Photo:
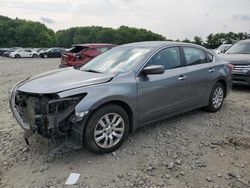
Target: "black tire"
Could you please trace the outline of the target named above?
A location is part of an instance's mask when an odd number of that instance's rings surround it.
[[[18,53],[17,55],[16,53],[15,58],[20,58],[21,57]]]
[[[48,58],[48,56],[49,55],[45,54],[44,53],[43,58]]]
[[[93,112],[93,113],[89,119],[85,127],[84,134],[84,143],[88,149],[96,153],[102,154],[105,153],[109,153],[114,151],[120,147],[123,143],[127,137],[129,132],[129,119],[128,115],[125,110],[121,107],[117,105],[113,104],[109,104],[100,108]],[[112,114],[113,113],[117,114],[123,119],[124,125],[124,129],[123,134],[121,138],[116,144],[111,147],[105,148],[99,146],[96,142],[94,133],[96,128],[99,124],[98,123],[104,116],[108,114]],[[104,132],[100,134],[104,135]],[[109,143],[110,145],[110,141],[109,139]]]
[[[214,112],[212,113],[219,111],[221,108],[223,104],[225,96],[225,88],[223,84],[219,82],[217,82],[214,86],[210,94],[209,103],[209,105],[204,109],[209,112]],[[220,88],[222,92],[222,96],[221,101],[219,105],[220,106],[215,105],[213,102],[213,100],[215,96],[215,92],[218,90],[220,90]]]
[[[39,56],[37,54],[33,54],[32,57],[33,58],[37,58]]]

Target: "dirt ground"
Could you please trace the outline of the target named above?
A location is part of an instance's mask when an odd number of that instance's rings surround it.
[[[8,101],[8,91],[18,81],[39,73],[58,68],[59,59],[11,59],[0,57],[0,182],[0,187],[48,187],[52,188],[63,187],[68,176],[72,172],[81,174],[77,184],[71,187],[89,187],[93,188],[104,187],[162,187],[181,188],[190,187],[195,188],[212,187],[216,188],[237,187],[241,188],[250,187],[250,87],[235,87],[227,98],[221,111],[217,113],[208,113],[201,110],[194,111],[153,124],[141,129],[130,135],[128,139],[119,150],[110,154],[100,155],[93,154],[85,149],[70,151],[59,152],[51,156],[51,148],[46,139],[35,137],[30,140],[31,144],[28,148],[22,137],[23,131],[12,116]]]

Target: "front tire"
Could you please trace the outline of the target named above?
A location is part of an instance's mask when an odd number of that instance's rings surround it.
[[[113,104],[109,104],[102,107],[94,112],[88,121],[85,128],[84,135],[84,142],[87,148],[92,151],[96,153],[107,153],[112,152],[119,148],[123,143],[127,137],[129,132],[129,118],[125,110],[121,107],[117,105]]]
[[[18,53],[17,55],[16,53],[15,58],[20,58],[21,57]]]
[[[216,112],[220,110],[223,104],[225,96],[225,88],[223,84],[219,82],[217,82],[213,88],[211,92],[209,100],[209,105],[204,109],[210,112]]]

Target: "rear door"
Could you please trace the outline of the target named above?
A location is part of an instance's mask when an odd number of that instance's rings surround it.
[[[212,89],[214,82],[216,79],[216,67],[213,61],[213,56],[210,54],[198,48],[187,46],[183,46],[183,53],[185,64],[187,71],[186,75],[188,79],[186,81],[187,88],[189,89],[186,93],[189,103],[190,106],[199,106],[206,105],[208,101],[211,89]]]
[[[152,75],[143,76],[145,75],[140,75],[136,77],[138,89],[138,110],[139,118],[140,122],[144,123],[156,119],[161,118],[167,115],[170,115],[186,108],[187,102],[186,89],[186,71],[187,67],[183,67],[181,55],[179,47],[169,47],[162,50],[155,54],[144,67],[152,65],[162,65],[166,68],[164,74]]]

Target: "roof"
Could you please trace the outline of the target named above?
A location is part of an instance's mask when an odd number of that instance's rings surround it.
[[[182,45],[195,46],[200,47],[204,48],[203,47],[192,43],[176,42],[172,41],[147,41],[143,42],[139,42],[131,43],[123,45],[121,46],[134,47],[154,48],[158,48],[166,46],[178,45]]]
[[[101,43],[91,43],[89,44],[74,44],[73,46],[89,47],[95,47],[110,46],[116,46],[116,44]]]
[[[250,43],[250,39],[245,39],[247,40],[241,40],[238,42],[243,43]]]

